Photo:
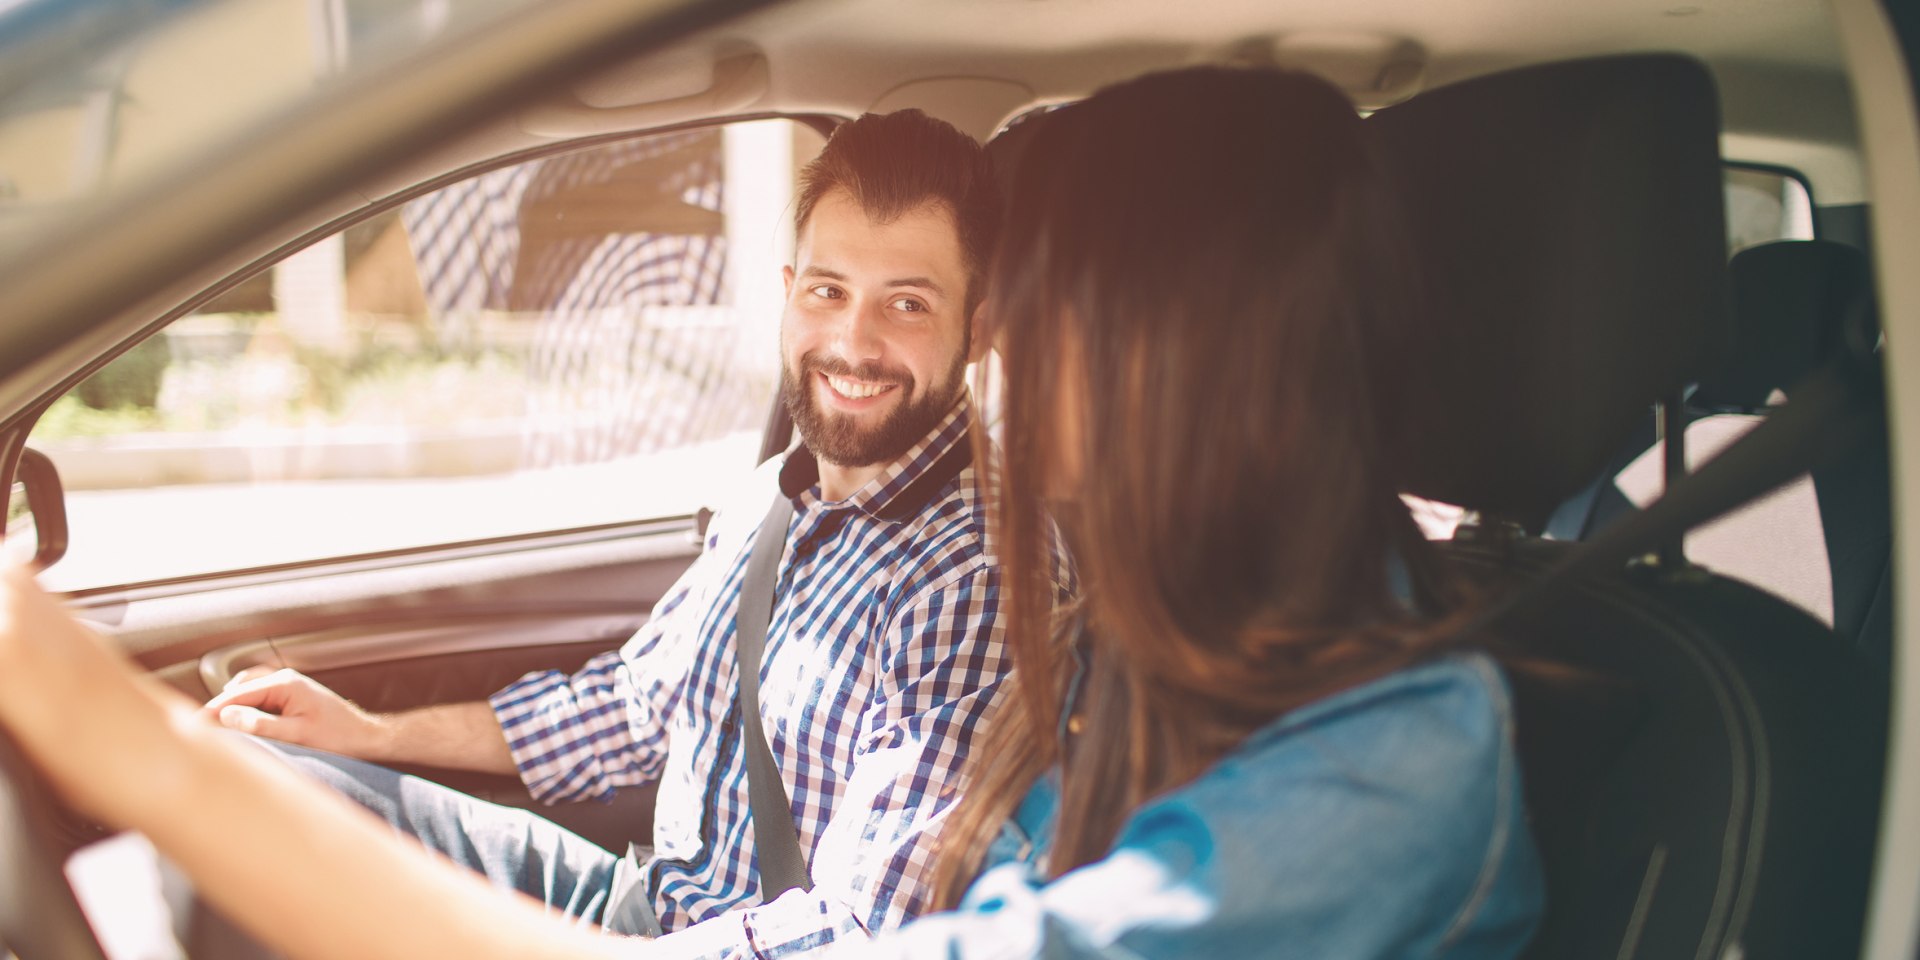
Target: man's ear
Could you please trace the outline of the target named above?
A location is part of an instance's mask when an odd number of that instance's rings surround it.
[[[792,286],[795,276],[795,271],[791,265],[782,266],[783,299],[790,299]]]

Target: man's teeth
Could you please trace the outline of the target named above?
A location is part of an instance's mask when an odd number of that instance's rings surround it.
[[[827,375],[827,380],[836,393],[851,399],[862,399],[875,396],[892,388],[892,384],[868,384]]]

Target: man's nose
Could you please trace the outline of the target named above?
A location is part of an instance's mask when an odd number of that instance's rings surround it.
[[[876,300],[867,300],[844,312],[841,321],[835,331],[835,347],[842,357],[854,363],[881,358],[883,351],[883,339],[881,333],[885,319],[883,304]]]

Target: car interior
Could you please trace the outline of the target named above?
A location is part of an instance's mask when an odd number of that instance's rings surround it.
[[[1373,115],[1421,244],[1448,354],[1409,383],[1413,492],[1470,507],[1480,518],[1457,531],[1444,555],[1491,591],[1521,592],[1581,545],[1535,537],[1555,505],[1584,485],[1649,408],[1718,368],[1722,347],[1747,333],[1728,301],[1712,86],[1697,63],[1654,55],[1552,64],[1473,79]],[[1539,956],[1627,956],[1855,954],[1877,810],[1885,725],[1884,676],[1826,626],[1778,597],[1695,565],[1672,547],[1652,560],[1561,583],[1551,600],[1501,622],[1496,632],[1519,698],[1518,730],[1535,832],[1548,868],[1549,916],[1534,945]],[[1527,242],[1551,222],[1584,227],[1559,243]],[[1582,187],[1518,174],[1517,170],[1557,170]]]
[[[1841,350],[1868,357],[1877,349],[1878,329],[1873,311],[1870,267],[1860,249],[1833,240],[1795,240],[1763,244],[1737,252],[1728,263],[1732,310],[1739,328],[1715,370],[1699,379],[1682,403],[1690,459],[1707,443],[1713,451],[1752,427],[1786,391]],[[1836,633],[1886,670],[1891,661],[1891,553],[1887,448],[1883,424],[1871,441],[1840,462],[1810,471],[1803,497],[1756,502],[1743,517],[1728,518],[1721,540],[1704,545],[1714,559],[1692,556],[1722,570],[1762,557],[1787,567],[1786,583],[1808,585],[1790,598],[1816,593],[1825,604],[1804,604],[1827,614]],[[1657,422],[1649,416],[1600,478],[1558,508],[1547,528],[1561,540],[1586,539],[1636,507],[1614,480],[1653,445]],[[1769,543],[1810,543],[1807,550],[1769,550]]]
[[[295,298],[285,265],[337,243],[336,273],[391,256],[422,272],[415,310],[454,314],[428,275],[466,262],[425,252],[439,235],[492,244],[489,222],[518,217],[513,269],[582,278],[594,261],[567,245],[598,234],[719,240],[727,271],[778,267],[783,247],[739,228],[757,182],[737,173],[757,156],[782,184],[760,202],[777,225],[791,177],[838,121],[917,106],[981,138],[1003,172],[1023,162],[1024,139],[1056,109],[1116,80],[1196,62],[1309,69],[1341,85],[1364,111],[1402,205],[1439,347],[1398,377],[1410,498],[1448,511],[1440,562],[1491,612],[1476,625],[1509,672],[1533,829],[1547,865],[1548,911],[1530,957],[1920,957],[1920,753],[1906,747],[1920,714],[1898,695],[1907,676],[1896,531],[1920,519],[1892,479],[1901,457],[1900,337],[1919,283],[1889,265],[1920,252],[1920,172],[1910,71],[1920,16],[1874,0],[1715,0],[1567,7],[1533,0],[1222,2],[1187,11],[1141,0],[812,0],[634,5],[597,0],[495,1],[448,14],[430,2],[181,0],[1,11],[0,282],[15,293],[15,319],[0,325],[0,470],[12,475],[8,532],[35,550],[79,614],[167,684],[204,699],[249,666],[296,667],[374,712],[482,698],[532,669],[569,669],[627,639],[702,547],[707,499],[725,481],[670,461],[688,496],[659,511],[618,507],[641,472],[569,497],[615,501],[613,512],[519,527],[484,523],[548,488],[456,486],[463,468],[406,476],[408,512],[445,502],[444,534],[222,563],[223,543],[291,538],[295,520],[242,512],[246,484],[291,478],[270,510],[311,514],[314,527],[380,527],[321,495],[372,476],[297,473],[293,455],[214,451],[234,466],[189,499],[182,479],[103,480],[101,451],[133,414],[89,407],[83,429],[55,435],[85,385],[128,376],[141,343],[171,342],[170,378],[207,356],[302,358],[300,344],[228,333]],[[0,957],[115,956],[114,919],[152,891],[70,890],[71,863],[113,841],[64,811],[0,740]],[[706,371],[700,394],[740,471],[788,448],[792,429],[760,370],[699,338],[715,316],[768,343],[780,306],[727,274],[723,285],[649,299],[645,349]],[[286,24],[330,23],[328,65],[289,81],[193,86],[190,100],[230,97],[229,113],[147,133],[168,93],[144,77],[191,37],[254,37],[271,10]],[[639,326],[605,298],[576,313],[548,305],[540,322],[575,339],[523,347],[599,378],[611,343],[637,357]],[[542,812],[613,851],[651,838],[652,792],[641,788]],[[1732,178],[1755,172],[1786,184],[1776,232],[1733,244]],[[76,156],[97,158],[84,187],[38,188],[29,162],[69,117],[94,117],[104,141],[74,119]],[[143,538],[208,563],[86,579],[74,571]],[[416,772],[500,803],[534,805],[517,779],[421,768]],[[526,278],[492,293],[459,336],[489,337],[532,297]],[[591,436],[613,456],[634,452],[639,427],[618,423]],[[619,384],[587,398],[649,410],[658,397]],[[575,186],[585,206],[562,208],[541,183]]]

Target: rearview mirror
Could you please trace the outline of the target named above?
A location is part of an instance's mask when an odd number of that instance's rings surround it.
[[[19,562],[30,558],[39,569],[45,569],[65,556],[68,546],[68,531],[63,488],[54,464],[45,454],[27,447],[22,454],[7,501],[7,518],[3,545],[7,558]]]

